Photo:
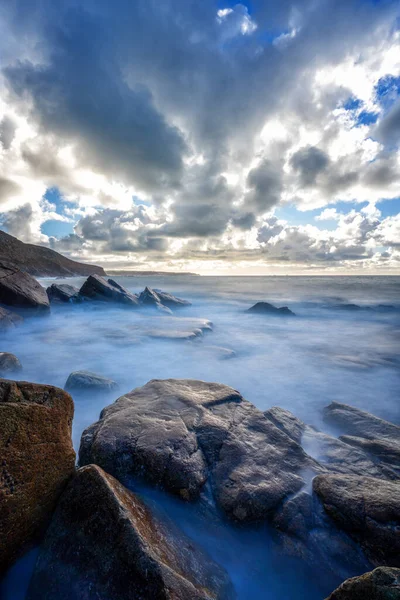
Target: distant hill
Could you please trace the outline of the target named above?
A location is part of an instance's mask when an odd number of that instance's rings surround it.
[[[20,240],[0,230],[0,260],[6,262],[11,263],[16,266],[21,270],[37,277],[44,276],[64,276],[62,277],[77,275],[87,276],[91,274],[105,275],[103,268],[98,266],[77,262],[69,259],[49,248],[21,242]]]
[[[147,276],[199,276],[198,274],[189,272],[182,272],[160,271],[150,271],[128,270],[107,270],[107,274],[111,276],[125,276],[123,277]]]

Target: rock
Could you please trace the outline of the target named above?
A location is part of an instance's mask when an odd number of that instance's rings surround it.
[[[31,383],[0,380],[0,454],[1,458],[0,475],[0,572],[4,572],[16,559],[32,545],[37,543],[47,526],[59,496],[75,468],[75,456],[71,441],[71,429],[73,414],[73,403],[70,395],[57,387]]]
[[[63,494],[41,549],[26,600],[80,600],[84,598],[100,600],[156,599],[185,600],[212,600],[233,599],[235,595],[225,572],[214,563],[175,527],[153,515],[139,498],[98,467],[91,465],[79,469]]]
[[[228,360],[236,357],[237,355],[235,351],[229,348],[222,347],[218,346],[206,345],[202,347],[207,353],[211,353],[214,357],[220,360]]]
[[[183,308],[191,305],[191,303],[187,301],[174,296],[173,295],[158,289],[152,291],[154,291],[157,295],[161,303],[169,308]]]
[[[324,409],[324,420],[337,426],[346,434],[371,439],[389,439],[400,443],[400,427],[352,406],[335,402],[333,402]]]
[[[336,525],[360,543],[370,561],[375,565],[400,566],[400,483],[371,478],[345,475],[327,475],[323,474],[316,477],[313,481],[313,488],[320,499],[326,512]]]
[[[66,390],[88,389],[109,390],[117,388],[118,384],[114,381],[89,371],[76,371],[71,373],[68,378],[65,385]]]
[[[97,274],[89,276],[80,289],[79,294],[84,297],[99,301],[114,302],[128,305],[134,307],[139,307],[139,302],[138,297],[134,294],[131,293],[122,286],[111,279],[107,280]]]
[[[18,358],[13,354],[5,352],[0,352],[0,373],[15,372],[21,370],[22,366]]]
[[[22,323],[24,319],[20,316],[13,312],[0,307],[0,332],[9,329],[14,328]]]
[[[360,576],[349,579],[339,586],[326,600],[400,600],[400,569],[385,567],[379,567],[372,571]]]
[[[171,380],[154,380],[122,397],[101,412],[100,420],[83,432],[80,450],[80,465],[95,463],[123,481],[131,477],[143,479],[187,500],[196,499],[208,480],[218,505],[231,519],[244,522],[266,520],[286,497],[300,490],[304,483],[302,472],[315,463],[304,453],[301,447],[281,431],[237,391],[221,384],[192,380]]]
[[[361,449],[371,455],[372,455],[381,462],[391,465],[400,474],[400,444],[391,439],[388,440],[384,439],[369,439],[353,436],[342,435],[339,439],[345,443]]]
[[[50,302],[61,302],[80,303],[83,299],[79,292],[78,288],[67,284],[53,284],[47,288],[47,292]]]
[[[45,289],[30,275],[11,265],[0,262],[0,303],[10,306],[23,307],[21,308],[49,309],[49,300]]]
[[[157,329],[146,331],[148,337],[156,339],[160,339],[174,341],[190,341],[197,338],[198,336],[202,334],[201,330],[195,331],[180,331]]]
[[[287,410],[278,407],[274,407],[264,412],[264,415],[295,441],[301,445],[305,452],[331,473],[365,475],[370,477],[396,479],[398,474],[390,467],[373,460],[367,452],[346,443],[342,440],[319,431],[312,427],[307,425]]]
[[[159,296],[155,291],[148,287],[146,287],[144,291],[139,295],[139,303],[145,306],[154,308],[160,311],[169,314],[173,314],[170,308],[163,304]]]
[[[286,306],[278,308],[266,302],[258,302],[253,306],[245,312],[256,314],[267,314],[272,315],[287,316],[289,315],[294,316],[295,314]]]

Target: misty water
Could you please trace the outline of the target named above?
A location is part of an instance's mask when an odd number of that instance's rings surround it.
[[[136,310],[109,304],[86,302],[80,305],[54,305],[49,316],[27,318],[22,326],[3,335],[2,350],[16,354],[24,366],[22,379],[64,387],[68,375],[75,370],[90,370],[118,381],[119,390],[105,393],[72,393],[76,405],[72,440],[77,451],[82,430],[98,419],[101,409],[123,394],[155,378],[189,378],[220,382],[236,388],[262,411],[276,405],[284,407],[308,423],[336,435],[322,420],[322,408],[332,401],[348,403],[397,423],[400,419],[398,400],[400,388],[400,277],[212,277],[170,276],[165,277],[120,277],[115,279],[131,291],[140,292],[146,285],[169,292],[192,302],[192,306],[175,312],[173,317],[146,310]],[[298,600],[322,600],[339,581],[324,581],[301,564],[276,552],[268,529],[241,530],[221,522],[219,526],[205,522],[201,511],[158,492],[140,490],[146,498],[175,519],[179,525],[229,571],[239,599]],[[2,587],[2,598],[16,600],[23,598],[34,557],[33,552],[12,569]],[[245,310],[258,301],[266,301],[278,306],[289,306],[297,317],[276,317],[246,314]],[[159,338],[189,332],[205,325],[212,321],[212,329],[190,341]],[[84,278],[72,278],[61,282],[81,286]],[[345,309],[345,304],[359,304],[364,310]],[[46,286],[55,281],[48,279],[41,282]]]

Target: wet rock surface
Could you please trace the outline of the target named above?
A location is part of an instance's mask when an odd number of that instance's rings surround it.
[[[385,567],[379,567],[374,570],[363,575],[349,579],[339,586],[326,600],[400,600],[400,569]]]
[[[65,385],[65,390],[82,390],[86,389],[109,390],[117,388],[118,384],[113,380],[91,372],[82,370],[83,371],[76,371],[71,373],[68,378]]]
[[[16,372],[20,371],[22,368],[21,362],[19,360],[14,354],[5,352],[0,352],[0,373],[2,374]]]
[[[400,442],[400,427],[394,424],[379,418],[369,413],[348,405],[335,402],[333,402],[324,409],[324,419],[329,423],[335,425],[345,434],[371,439],[391,439]]]
[[[79,289],[71,285],[67,284],[53,284],[47,288],[47,293],[51,303],[52,302],[79,303],[83,301],[83,297],[79,294]]]
[[[138,297],[130,292],[112,279],[105,280],[107,279],[95,274],[89,276],[82,286],[79,292],[81,296],[94,300],[109,302],[115,302],[131,306],[132,307],[139,307],[139,302]]]
[[[271,304],[266,302],[259,302],[246,311],[247,313],[258,314],[264,314],[280,316],[294,316],[295,314],[286,306],[278,308]]]
[[[345,475],[318,475],[313,482],[313,489],[320,499],[326,512],[339,528],[346,532],[354,539],[360,543],[372,564],[379,565],[400,566],[400,481],[387,481],[364,477]]]
[[[43,535],[59,497],[75,468],[75,454],[72,447],[71,430],[73,411],[73,403],[69,394],[56,387],[24,382],[15,382],[2,379],[0,383],[0,454],[1,458],[0,475],[0,573],[4,572],[14,561]]]
[[[19,315],[15,313],[4,308],[0,307],[0,330],[3,331],[8,329],[12,329],[16,327],[22,323],[24,319]]]
[[[142,478],[188,500],[197,498],[208,480],[218,506],[232,519],[243,522],[265,520],[287,496],[300,490],[304,483],[301,471],[314,463],[298,444],[281,431],[237,391],[221,384],[192,380],[154,380],[119,399],[101,412],[100,420],[83,432],[80,451],[80,465],[95,463],[121,480],[131,477]]]
[[[214,563],[173,525],[155,516],[143,503],[140,498],[127,490],[119,482],[96,466],[90,465],[78,470],[62,497],[43,543],[29,589],[27,600],[80,600],[85,597],[100,600],[152,599],[189,600],[230,600],[236,597],[224,571]]]
[[[45,289],[30,275],[9,264],[0,261],[0,303],[9,306],[13,306],[23,308],[30,308],[46,310],[49,309],[49,300]]]

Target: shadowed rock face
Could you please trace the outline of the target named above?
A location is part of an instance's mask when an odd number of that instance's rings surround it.
[[[26,600],[80,600],[84,598],[100,600],[154,599],[160,600],[232,600],[235,596],[225,572],[214,563],[174,526],[152,514],[139,498],[122,486],[119,482],[96,466],[90,465],[78,470],[61,499],[41,549]]]
[[[137,296],[131,293],[122,286],[111,279],[107,280],[95,274],[89,276],[82,286],[79,292],[81,296],[94,300],[110,302],[115,302],[135,307],[139,306],[139,301]]]
[[[82,302],[83,298],[80,296],[78,288],[71,285],[65,284],[55,284],[55,283],[47,288],[47,292],[50,302],[68,302],[72,303],[77,302]]]
[[[266,519],[285,497],[299,490],[303,485],[302,470],[314,463],[300,447],[235,390],[221,384],[190,380],[154,380],[119,399],[101,412],[100,420],[83,432],[80,451],[80,465],[96,463],[121,480],[132,476],[144,479],[188,500],[198,497],[206,481],[210,483],[216,502],[228,516],[242,522]]]
[[[341,475],[320,475],[313,480],[313,488],[320,499],[326,512],[339,528],[345,531],[360,543],[368,557],[374,565],[400,566],[400,485],[398,481],[392,482],[372,478]]]
[[[47,526],[59,496],[75,467],[75,454],[72,447],[71,430],[73,411],[72,398],[64,391],[55,387],[24,382],[9,381],[2,379],[0,383],[0,454],[1,458],[0,475],[0,572],[4,572],[17,557],[38,541]]]
[[[10,306],[22,307],[23,308],[49,309],[49,300],[46,291],[33,277],[13,266],[0,262],[0,303]]]
[[[385,567],[378,567],[374,571],[347,580],[325,600],[400,600],[400,569]]]
[[[66,382],[65,387],[66,390],[93,389],[101,390],[114,389],[118,387],[118,385],[115,381],[88,371],[77,371],[70,374]]]
[[[258,302],[253,306],[245,312],[256,314],[264,314],[282,316],[288,315],[293,316],[295,315],[287,306],[278,308],[269,303],[265,302]]]
[[[0,307],[0,330],[4,330],[11,329],[17,326],[23,322],[23,318],[15,313]]]

